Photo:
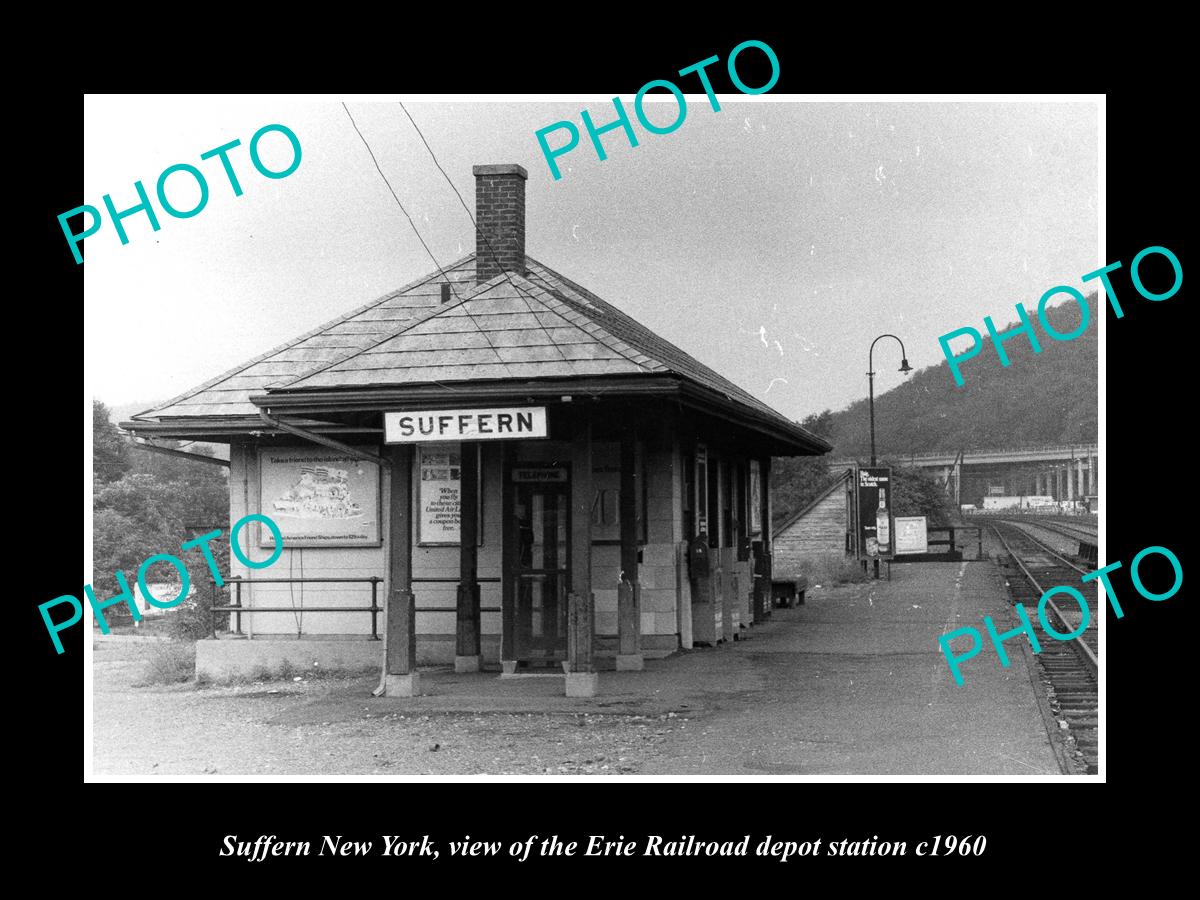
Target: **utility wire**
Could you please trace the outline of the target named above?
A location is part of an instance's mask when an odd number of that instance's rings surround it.
[[[457,303],[462,306],[464,312],[482,336],[509,378],[513,378],[512,374],[485,331],[479,325],[455,290],[452,282],[420,234],[412,218],[404,207],[381,168],[375,155],[365,137],[357,125],[345,102],[342,105],[354,128],[367,150],[377,171],[397,204],[409,222],[419,240],[448,286]]]
[[[478,236],[482,237],[494,261],[512,288],[522,300],[526,308],[546,337],[550,345],[554,347],[570,371],[574,371],[574,367],[551,336],[530,305],[528,295],[514,283],[509,272],[501,265],[497,255],[486,234],[480,229],[476,220],[461,194],[440,163],[435,154],[403,102],[398,102],[429,152],[435,165],[450,185],[472,222]]]

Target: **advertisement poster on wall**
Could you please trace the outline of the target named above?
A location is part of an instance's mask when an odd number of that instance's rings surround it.
[[[762,529],[761,505],[762,501],[760,468],[758,460],[752,459],[749,463],[749,495],[750,517],[750,534],[759,534]]]
[[[379,525],[379,465],[335,450],[315,447],[261,448],[259,455],[261,512],[270,517],[279,527],[286,547],[378,546],[381,541]],[[270,529],[260,529],[260,547],[274,547]]]
[[[459,442],[442,444],[428,444],[419,446],[418,517],[418,543],[422,546],[436,546],[459,545],[461,537],[461,474],[462,456]],[[483,536],[481,509],[482,505],[482,479],[480,474],[478,495],[479,503],[476,510],[478,520],[477,533],[481,545]]]
[[[874,559],[891,559],[894,555],[892,512],[892,471],[890,467],[860,467],[856,472],[859,517],[859,558]]]

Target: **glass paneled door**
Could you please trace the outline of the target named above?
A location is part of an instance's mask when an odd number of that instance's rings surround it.
[[[537,468],[515,467],[513,471],[516,551],[514,555],[515,603],[515,657],[530,664],[554,664],[567,658],[567,596],[569,572],[570,508],[570,487],[565,468]]]

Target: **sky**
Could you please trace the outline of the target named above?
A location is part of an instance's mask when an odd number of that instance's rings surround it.
[[[580,121],[585,107],[598,127],[616,117],[610,98],[452,102],[413,97],[404,102],[454,185],[473,208],[473,164],[517,163],[527,168],[527,253],[607,300],[794,420],[866,397],[867,347],[882,332],[899,335],[916,369],[942,361],[938,337],[991,315],[997,324],[1016,321],[1015,303],[1030,309],[1055,284],[1081,286],[1080,275],[1098,268],[1097,110],[1094,102],[809,102],[770,96],[719,95],[719,112],[701,95],[688,95],[685,122],[669,135],[642,130],[624,96],[640,145],[632,148],[620,129],[602,136],[608,159],[599,160]],[[162,225],[155,233],[141,212],[124,220],[130,243],[122,245],[108,216],[85,246],[86,393],[113,406],[164,401],[436,268],[389,192],[338,98],[92,96],[85,98],[84,202],[102,209],[106,193],[119,211],[138,203],[133,182],[142,180]],[[474,226],[398,103],[346,98],[351,113],[438,265],[474,251]],[[207,177],[210,201],[196,216],[179,220],[163,213],[153,192],[160,172],[177,163],[195,165]],[[250,163],[247,146],[259,127],[279,123],[293,130],[303,147],[300,167],[285,179],[266,179]],[[560,120],[573,121],[581,131],[580,146],[558,159],[563,178],[554,181],[534,133]],[[877,394],[900,384],[900,348],[888,340],[876,347]],[[200,154],[236,139],[242,143],[229,154],[244,192],[236,198],[217,159],[201,161]],[[199,190],[185,173],[168,180],[168,198],[181,210],[194,206]],[[271,133],[260,145],[265,165],[282,170],[292,158],[286,139]],[[673,99],[646,104],[652,121],[667,124],[677,111]]]

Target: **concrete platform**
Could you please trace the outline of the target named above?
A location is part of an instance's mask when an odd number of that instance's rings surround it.
[[[677,747],[678,757],[649,765],[645,773],[698,774],[738,773],[745,774],[1059,775],[1059,769],[1030,678],[1029,659],[1015,640],[1008,643],[1011,665],[1004,669],[990,649],[964,665],[965,685],[957,686],[936,642],[944,631],[979,623],[988,614],[998,623],[1017,623],[1006,598],[1001,572],[990,562],[912,564],[894,567],[892,580],[843,587],[834,592],[810,589],[805,608],[777,611],[770,624],[756,631],[756,641],[707,656],[688,655],[674,675],[710,684],[753,683],[736,704],[728,703]]]
[[[277,676],[281,674],[303,674],[316,668],[349,673],[379,670],[382,657],[382,642],[369,640],[273,639],[207,639],[196,642],[196,674],[202,679],[218,681],[234,678]]]

